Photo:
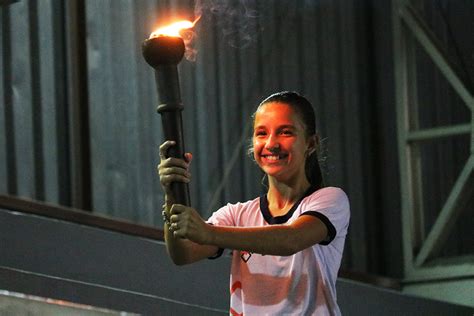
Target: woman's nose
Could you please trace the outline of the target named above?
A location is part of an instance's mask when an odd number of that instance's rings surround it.
[[[278,139],[275,135],[270,135],[267,139],[266,145],[266,149],[270,150],[274,150],[279,148],[280,146]]]

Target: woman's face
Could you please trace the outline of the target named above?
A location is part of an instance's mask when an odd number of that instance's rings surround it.
[[[254,124],[253,143],[253,150],[255,160],[262,170],[269,176],[273,177],[279,181],[287,182],[292,180],[305,179],[305,154],[309,147],[303,124],[298,116],[290,106],[284,103],[274,102],[270,102],[259,107],[256,113]]]

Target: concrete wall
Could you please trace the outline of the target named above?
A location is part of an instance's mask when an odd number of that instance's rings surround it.
[[[451,302],[457,304],[468,306],[474,308],[474,277],[469,279],[445,281],[439,281],[435,283],[429,282],[423,284],[407,285],[403,287],[403,292],[412,295],[424,297],[441,301]]]
[[[104,308],[144,314],[223,315],[228,313],[228,284],[230,257],[225,257],[213,261],[209,260],[185,267],[176,267],[170,262],[162,242],[63,221],[23,213],[0,209],[0,288],[5,290],[58,299]],[[472,315],[474,309],[413,296],[344,279],[338,279],[338,300],[344,315]]]

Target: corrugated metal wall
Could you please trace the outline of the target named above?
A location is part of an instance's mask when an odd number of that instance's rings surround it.
[[[247,141],[250,135],[249,119],[258,102],[271,93],[281,90],[297,90],[307,96],[317,107],[319,130],[324,140],[324,156],[328,182],[344,188],[350,196],[353,216],[344,265],[360,270],[380,270],[380,255],[377,250],[377,229],[380,218],[376,216],[380,194],[377,189],[376,132],[369,127],[375,125],[376,113],[372,100],[371,59],[367,3],[355,1],[246,2],[248,16],[242,21],[242,2],[204,2],[205,5],[221,3],[221,7],[204,7],[203,16],[196,29],[197,58],[195,62],[183,61],[179,66],[184,104],[185,138],[188,150],[194,153],[192,193],[192,202],[205,217],[225,202],[250,199],[261,192],[260,173],[246,153]],[[153,71],[141,57],[141,43],[159,22],[169,18],[170,12],[192,18],[194,1],[114,1],[85,1],[87,60],[87,103],[89,116],[91,196],[93,211],[152,225],[161,225],[160,212],[162,196],[155,170],[158,159],[157,150],[162,139],[159,115],[154,113],[157,100]],[[1,191],[68,205],[72,204],[75,189],[73,163],[75,142],[71,130],[77,119],[72,112],[70,68],[71,48],[68,30],[71,20],[67,6],[63,1],[20,2],[2,9],[2,97],[6,105],[0,116],[6,132],[0,136],[3,150]]]
[[[2,75],[0,89],[2,108],[0,115],[1,128],[0,139],[1,150],[0,169],[1,179],[0,184],[1,192],[40,199],[58,203],[69,203],[68,182],[69,177],[67,132],[67,94],[64,49],[64,32],[60,14],[62,5],[57,1],[21,1],[1,10],[1,23],[0,42],[2,55],[0,67]]]
[[[343,187],[351,199],[352,219],[344,265],[353,269],[399,276],[401,271],[399,191],[391,61],[390,4],[377,1],[203,1],[203,15],[196,28],[196,62],[183,61],[179,67],[184,106],[185,144],[193,154],[191,193],[192,203],[205,217],[225,202],[251,199],[261,192],[260,173],[246,153],[247,142],[250,136],[250,117],[258,102],[271,93],[281,90],[296,90],[307,96],[316,106],[320,133],[323,138],[325,167],[329,184]],[[0,98],[2,103],[0,126],[5,132],[0,133],[0,192],[29,197],[67,205],[92,205],[92,211],[151,225],[162,225],[160,215],[162,195],[155,169],[158,159],[158,147],[162,140],[160,117],[155,112],[157,98],[153,72],[141,57],[141,43],[159,23],[173,16],[193,17],[195,1],[142,1],[119,0],[81,1],[42,0],[38,1],[21,1],[1,9],[0,58]],[[75,58],[74,42],[88,53]],[[85,28],[83,36],[71,39],[79,25]],[[77,88],[81,83],[85,86],[79,92],[86,101],[77,102]],[[76,66],[84,75],[84,82],[74,76]],[[75,4],[84,10],[83,15],[75,15]],[[76,62],[81,57],[86,57],[83,64]],[[84,143],[85,149],[78,145],[78,139]],[[77,199],[91,199],[82,204]]]

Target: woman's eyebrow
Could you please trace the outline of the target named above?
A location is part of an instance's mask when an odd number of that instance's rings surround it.
[[[295,126],[291,124],[283,124],[285,125],[281,125],[276,128],[279,129],[288,128],[295,129]],[[254,126],[254,130],[261,129],[265,129],[268,127],[265,125],[260,125],[255,127]]]
[[[277,128],[282,129],[287,128],[291,129],[295,129],[295,126],[294,125],[286,124],[287,125],[282,125]]]

